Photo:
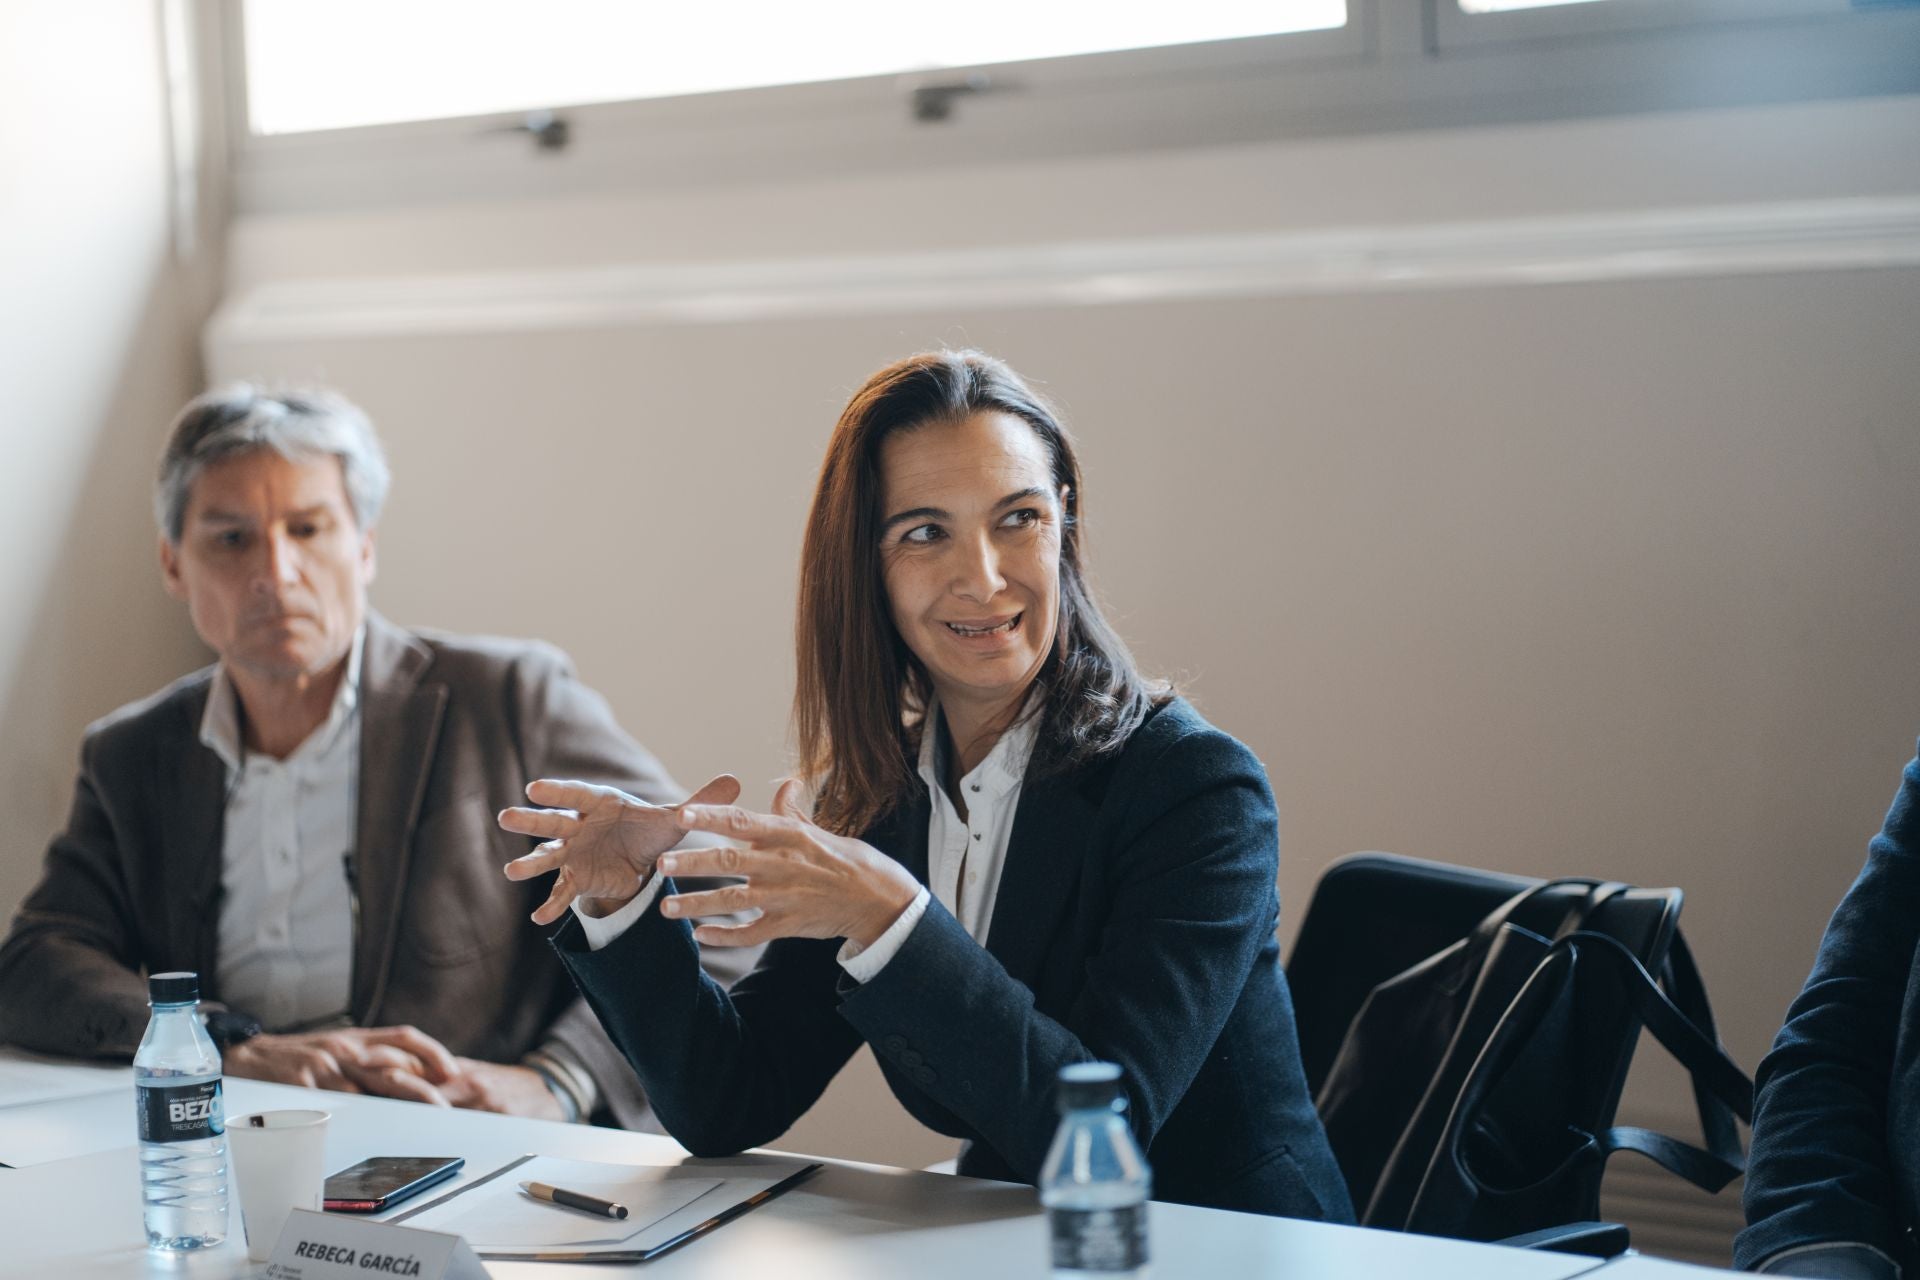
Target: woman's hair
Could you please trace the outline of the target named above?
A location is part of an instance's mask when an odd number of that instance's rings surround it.
[[[818,481],[803,542],[796,619],[797,677],[794,712],[800,772],[816,789],[816,822],[846,835],[861,833],[909,798],[917,782],[909,754],[925,724],[932,688],[928,674],[895,629],[886,594],[881,553],[881,444],[893,434],[988,413],[1013,415],[1031,426],[1049,452],[1054,488],[1065,492],[1059,563],[1059,612],[1053,645],[1037,677],[1039,730],[1031,771],[1041,774],[1063,771],[1123,745],[1151,708],[1172,695],[1167,685],[1143,681],[1127,648],[1102,615],[1085,581],[1080,530],[1081,476],[1071,441],[1051,408],[1004,362],[974,350],[929,352],[909,357],[874,373],[852,397],[834,428]]]

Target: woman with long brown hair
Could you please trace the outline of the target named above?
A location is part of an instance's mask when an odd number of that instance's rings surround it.
[[[937,1131],[967,1139],[961,1173],[1034,1182],[1054,1127],[1053,1084],[1060,1066],[1098,1057],[1124,1066],[1131,1123],[1154,1168],[1158,1198],[1243,1210],[1351,1221],[1349,1198],[1308,1098],[1275,937],[1277,836],[1271,792],[1258,759],[1164,687],[1145,680],[1095,604],[1084,578],[1079,463],[1055,413],[1003,363],[974,352],[934,352],[883,368],[856,393],[834,428],[803,544],[797,629],[799,777],[781,785],[769,815],[733,806],[739,784],[723,775],[681,806],[656,808],[606,787],[541,780],[502,825],[547,842],[507,868],[513,879],[560,872],[536,922],[570,918],[555,940],[594,1008],[635,1066],[666,1129],[696,1154],[727,1154],[774,1140],[799,1118],[864,1041],[908,1111]],[[695,940],[712,945],[771,943],[759,966],[727,993],[699,972]],[[738,876],[730,887],[676,894],[671,876]],[[689,830],[732,838],[735,847],[667,850]],[[687,920],[756,911],[746,923],[687,925]]]

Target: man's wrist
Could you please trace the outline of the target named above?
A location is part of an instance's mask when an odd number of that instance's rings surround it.
[[[239,1011],[230,1009],[215,1009],[204,1012],[202,1016],[206,1031],[218,1050],[224,1054],[263,1033],[264,1029],[258,1019]]]
[[[552,1043],[523,1055],[522,1065],[535,1072],[553,1095],[560,1109],[563,1120],[569,1123],[583,1123],[590,1120],[597,1093],[592,1081],[578,1067],[571,1054]]]

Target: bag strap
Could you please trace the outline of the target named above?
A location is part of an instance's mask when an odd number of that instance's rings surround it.
[[[1407,1214],[1404,1229],[1421,1233],[1425,1223],[1454,1224],[1465,1221],[1483,1185],[1466,1160],[1461,1140],[1485,1105],[1489,1094],[1503,1080],[1542,1021],[1545,1013],[1560,997],[1573,976],[1575,951],[1556,945],[1549,949],[1495,1024],[1456,1095],[1438,1145],[1421,1180]]]
[[[1571,906],[1561,927],[1554,934],[1564,931],[1567,923],[1584,918],[1596,903],[1591,900],[1596,893],[1615,887],[1613,883],[1589,877],[1567,877],[1546,880],[1519,891],[1500,903],[1477,924],[1471,937],[1489,939],[1523,907],[1536,898],[1555,890],[1579,885],[1589,890],[1587,898]]]
[[[1604,1151],[1634,1150],[1703,1190],[1716,1193],[1745,1171],[1746,1161],[1733,1116],[1751,1123],[1753,1083],[1718,1043],[1700,975],[1677,932],[1667,971],[1673,986],[1693,1012],[1682,1008],[1652,977],[1632,951],[1611,936],[1577,931],[1559,943],[1597,961],[1603,957],[1622,982],[1625,994],[1642,1024],[1690,1073],[1705,1149],[1656,1132],[1631,1126],[1617,1126],[1599,1136]]]
[[[1630,887],[1622,883],[1587,877],[1565,877],[1548,880],[1529,887],[1511,896],[1493,909],[1479,922],[1467,939],[1466,956],[1477,957],[1488,949],[1497,935],[1527,903],[1551,891],[1572,886],[1588,888],[1587,895],[1569,904],[1560,922],[1543,940],[1550,943],[1562,936],[1580,929],[1604,903],[1625,892]],[[1464,963],[1457,973],[1462,977],[1478,972],[1478,962]]]
[[[1582,931],[1571,934],[1556,944],[1606,958],[1623,980],[1628,998],[1645,1027],[1692,1074],[1697,1096],[1751,1124],[1753,1093],[1753,1081],[1725,1052],[1712,1032],[1711,1014],[1707,1014],[1705,1030],[1664,992],[1629,948],[1608,935]],[[1676,971],[1684,968],[1695,986],[1699,1004],[1704,1004],[1704,987],[1699,985],[1699,975],[1676,933],[1675,952],[1685,957],[1684,964],[1672,966]],[[1737,1152],[1737,1135],[1730,1145]]]
[[[1703,980],[1682,934],[1676,929],[1661,975],[1661,985],[1671,996],[1674,1003],[1709,1040],[1718,1043],[1717,1031]],[[1705,1136],[1711,1149],[1738,1148],[1738,1136],[1729,1110],[1751,1125],[1754,1086],[1750,1079],[1745,1080],[1736,1098],[1727,1099],[1728,1109],[1710,1107],[1704,1095],[1707,1086],[1696,1077],[1693,1086]]]
[[[1495,1026],[1457,1096],[1444,1139],[1416,1195],[1413,1214],[1430,1213],[1445,1221],[1465,1206],[1439,1202],[1477,1193],[1482,1184],[1466,1161],[1459,1140],[1514,1063],[1550,1008],[1574,979],[1579,957],[1604,958],[1626,978],[1622,985],[1643,1026],[1688,1069],[1694,1081],[1709,1151],[1665,1135],[1631,1126],[1617,1126],[1596,1137],[1603,1158],[1617,1150],[1635,1150],[1701,1189],[1716,1193],[1745,1170],[1745,1158],[1730,1120],[1719,1122],[1729,1111],[1746,1119],[1751,1116],[1752,1080],[1663,992],[1630,949],[1611,936],[1578,930],[1555,942]],[[1699,981],[1689,953],[1679,967],[1689,972],[1676,985]],[[1456,1179],[1438,1176],[1440,1163],[1452,1165]]]
[[[1606,1156],[1623,1149],[1638,1152],[1689,1183],[1709,1193],[1717,1193],[1744,1172],[1744,1160],[1730,1161],[1700,1148],[1656,1131],[1630,1126],[1617,1126],[1600,1135],[1599,1143]]]

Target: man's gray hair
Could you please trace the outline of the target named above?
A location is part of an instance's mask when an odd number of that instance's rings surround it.
[[[202,394],[187,404],[171,427],[161,461],[155,496],[155,515],[168,542],[179,543],[192,486],[208,465],[257,449],[270,449],[295,462],[329,454],[341,463],[345,491],[361,531],[375,527],[390,486],[390,474],[381,444],[366,414],[342,396],[323,390],[266,391],[244,383]]]

